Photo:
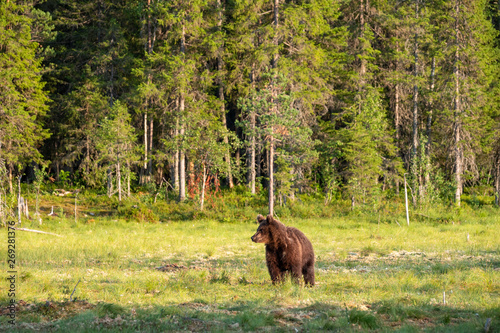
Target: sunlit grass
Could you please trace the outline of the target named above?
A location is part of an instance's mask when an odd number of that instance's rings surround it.
[[[48,220],[39,228],[62,235],[61,237],[16,231],[16,241],[19,270],[18,297],[29,304],[42,304],[47,301],[64,304],[71,298],[88,302],[93,308],[64,317],[56,312],[47,314],[41,305],[29,311],[25,309],[19,312],[18,321],[44,324],[58,318],[61,329],[80,330],[79,325],[108,328],[103,318],[126,320],[125,328],[134,331],[133,320],[141,319],[149,329],[188,329],[204,331],[260,330],[266,327],[313,330],[359,330],[399,328],[404,331],[453,325],[464,331],[468,328],[480,329],[487,318],[494,318],[493,328],[498,331],[500,316],[500,247],[497,216],[442,223],[431,221],[412,221],[408,227],[404,222],[381,222],[364,217],[347,216],[333,219],[283,219],[283,223],[301,229],[313,243],[316,255],[316,286],[310,289],[294,285],[289,281],[279,286],[271,285],[264,259],[264,246],[250,242],[256,227],[254,223],[223,223],[207,220],[151,224],[130,222],[109,218],[83,219],[75,224],[69,219]],[[1,284],[0,299],[4,306],[8,301],[6,284]],[[0,249],[0,255],[6,258],[6,245]],[[155,268],[169,265],[172,269],[160,271]],[[6,319],[0,319],[0,324],[7,328]],[[4,228],[0,237],[6,238]]]

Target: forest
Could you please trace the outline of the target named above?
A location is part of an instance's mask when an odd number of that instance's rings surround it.
[[[245,188],[251,193],[266,191],[271,214],[275,201],[284,204],[302,194],[319,194],[326,203],[345,199],[354,206],[400,193],[406,184],[413,205],[438,203],[460,205],[463,194],[481,196],[498,205],[500,193],[500,2],[493,0],[272,0],[81,0],[7,0],[0,3],[0,166],[3,193],[15,193],[18,180],[28,184],[43,179],[99,191],[122,200],[137,188],[162,187],[181,201],[197,197],[202,207],[206,190]]]
[[[500,332],[500,87],[500,0],[1,0],[0,7],[0,227],[1,238],[0,331],[11,332],[419,332]],[[252,242],[257,214],[271,215],[311,241],[315,286],[309,288],[286,275],[281,283],[272,280],[266,252],[274,235],[269,234],[266,245]],[[283,261],[295,250],[287,244],[276,252]]]

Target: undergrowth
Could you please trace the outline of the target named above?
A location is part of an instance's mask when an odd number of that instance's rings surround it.
[[[254,221],[256,214],[267,214],[268,194],[264,189],[253,195],[245,186],[238,186],[231,190],[225,189],[207,195],[203,211],[201,210],[198,196],[188,197],[183,203],[177,202],[177,194],[173,192],[160,192],[155,189],[139,188],[129,198],[125,197],[119,202],[117,196],[110,197],[97,191],[81,189],[77,193],[70,193],[65,196],[58,196],[56,191],[50,187],[44,189],[39,199],[40,213],[44,218],[51,210],[70,219],[74,214],[76,200],[78,219],[95,220],[97,216],[118,218],[133,222],[152,223],[208,219],[226,223]],[[378,200],[367,203],[358,203],[352,208],[350,200],[338,198],[326,204],[323,193],[299,195],[275,206],[275,215],[279,218],[335,218],[346,216],[361,220],[379,223],[393,223],[406,224],[404,196],[387,193]],[[411,221],[434,223],[449,223],[456,221],[463,223],[488,220],[500,214],[500,208],[493,206],[493,197],[473,195],[463,195],[461,208],[452,204],[434,203],[409,206],[409,217]],[[24,184],[22,191],[30,203],[30,210],[33,216],[35,197],[33,186]],[[11,218],[15,218],[16,208],[14,196],[7,196],[4,201],[11,210]]]

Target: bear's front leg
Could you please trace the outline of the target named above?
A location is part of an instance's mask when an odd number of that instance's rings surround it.
[[[271,279],[273,284],[280,283],[283,279],[283,275],[284,273],[280,268],[278,264],[278,259],[277,254],[272,251],[266,251],[266,262]]]
[[[306,285],[313,286],[315,285],[315,280],[314,263],[311,263],[313,264],[306,265],[303,270],[304,281]]]
[[[296,284],[300,284],[300,279],[302,275],[301,267],[299,266],[294,266],[296,267],[292,267],[291,274],[291,278],[292,282]]]

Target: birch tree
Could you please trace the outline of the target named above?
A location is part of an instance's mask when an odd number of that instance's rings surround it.
[[[129,195],[129,187],[131,174],[130,169],[132,163],[135,159],[135,144],[136,138],[134,134],[134,130],[130,123],[131,118],[125,105],[118,101],[116,101],[111,109],[110,113],[102,122],[99,128],[98,135],[97,148],[99,151],[100,160],[108,170],[109,175],[114,169],[115,183],[117,187],[118,198],[121,202],[123,193],[122,178],[127,179],[128,188],[127,192]],[[114,194],[110,183],[108,183],[108,197]],[[121,175],[124,170],[126,175]]]

